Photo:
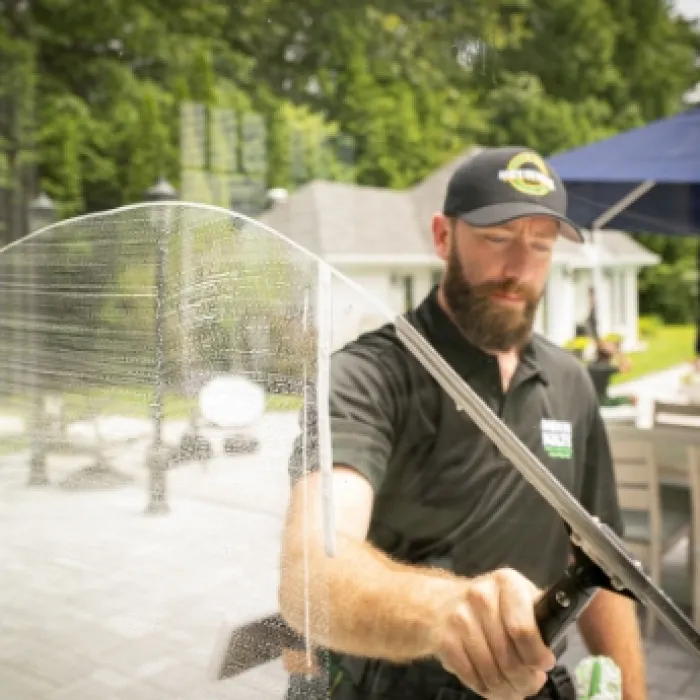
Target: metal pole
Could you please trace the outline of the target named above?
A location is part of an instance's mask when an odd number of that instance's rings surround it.
[[[32,242],[28,242],[29,252],[27,263],[29,273],[27,299],[29,307],[27,336],[28,340],[28,365],[31,387],[33,420],[32,421],[28,486],[48,486],[50,483],[47,471],[47,433],[48,429],[43,387],[39,370],[41,334],[38,327],[40,314],[37,304],[36,286],[38,282],[36,255],[38,248],[33,249]],[[55,220],[55,207],[53,202],[44,192],[30,203],[29,218],[30,234],[49,225]]]
[[[165,349],[165,312],[166,272],[169,228],[167,206],[154,206],[153,213],[157,217],[155,225],[156,235],[155,294],[155,371],[152,403],[150,407],[154,431],[153,442],[149,450],[147,461],[149,472],[149,500],[146,510],[146,514],[165,514],[170,512],[167,494],[167,473],[170,461],[170,453],[162,438],[163,416]],[[167,181],[162,178],[147,192],[147,200],[156,203],[166,203],[177,199],[177,193]]]
[[[164,307],[165,283],[165,269],[167,253],[164,237],[168,234],[162,225],[158,225],[156,266],[155,270],[156,288],[155,319],[155,381],[153,401],[151,408],[154,425],[154,445],[159,447],[162,443],[163,397],[163,377],[165,357],[164,339],[165,311]]]
[[[602,229],[619,214],[637,201],[656,185],[655,181],[645,180],[635,187],[626,195],[596,218],[592,223],[590,229],[590,243],[592,247],[591,252],[593,258],[592,273],[592,284],[594,291],[594,311],[596,315],[598,324],[598,330],[601,335],[605,334],[609,326],[608,304],[602,315],[600,302],[603,285],[603,275],[600,257],[599,238]]]

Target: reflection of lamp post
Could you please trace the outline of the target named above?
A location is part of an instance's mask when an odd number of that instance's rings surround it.
[[[46,455],[47,429],[45,411],[43,404],[43,389],[40,377],[39,366],[41,336],[38,327],[38,320],[36,291],[37,277],[36,270],[37,266],[36,251],[30,245],[27,263],[29,276],[28,285],[29,293],[27,299],[29,309],[27,314],[30,325],[27,332],[28,344],[28,359],[33,405],[33,422],[30,449],[30,466],[28,486],[44,486],[49,484],[46,466]],[[46,193],[42,192],[29,205],[29,234],[33,233],[52,224],[55,219],[56,211],[54,203]]]
[[[165,206],[154,206],[150,208],[151,224],[156,235],[156,257],[155,280],[156,291],[155,312],[155,372],[153,401],[151,405],[154,436],[147,460],[150,478],[149,483],[149,501],[146,512],[150,514],[169,513],[166,488],[166,476],[169,465],[169,449],[163,444],[162,435],[163,411],[163,395],[165,352],[165,273],[167,257],[168,237],[172,222],[172,207],[166,205],[178,198],[177,191],[162,177],[146,194],[146,200],[157,204],[161,203]]]
[[[29,205],[29,222],[30,234],[40,229],[48,226],[55,222],[56,208],[54,202],[43,190]]]

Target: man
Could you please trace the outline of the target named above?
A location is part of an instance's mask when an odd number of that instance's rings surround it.
[[[591,286],[588,291],[589,297],[589,313],[584,324],[585,334],[593,339],[595,344],[596,354],[594,360],[595,367],[605,363],[609,365],[610,369],[610,373],[623,372],[627,372],[630,368],[630,364],[629,360],[622,351],[619,343],[604,340],[600,335],[598,330],[597,309],[597,305],[595,288]],[[602,386],[607,387],[608,379],[607,377]],[[597,387],[600,399],[600,387]],[[601,398],[606,398],[604,393]],[[612,365],[614,361],[617,365]]]
[[[584,324],[587,334],[597,342],[600,340],[598,329],[597,312],[597,308],[595,290],[594,286],[590,286],[588,290],[589,306],[589,312]]]
[[[449,398],[397,338],[392,323],[357,339],[332,356],[330,407],[337,551],[333,558],[324,552],[319,473],[315,468],[317,434],[312,429],[304,441],[298,440],[291,464],[294,485],[283,542],[280,602],[283,617],[301,633],[310,626],[312,642],[329,651],[332,697],[341,700],[445,700],[553,698],[566,683],[537,630],[533,608],[542,591],[562,575],[572,552],[562,520]],[[578,229],[566,218],[566,193],[560,180],[534,152],[519,148],[484,149],[459,167],[449,182],[443,209],[431,220],[435,250],[447,264],[442,282],[408,317],[452,366],[589,511],[620,533],[622,528],[608,443],[592,384],[583,367],[572,356],[532,332],[535,313],[546,284],[557,235],[580,241]],[[619,595],[601,591],[580,619],[580,629],[592,653],[610,656],[623,670],[626,700],[646,699],[641,645],[634,604]],[[306,621],[304,599],[310,600],[311,619]],[[313,469],[301,477],[301,463]]]

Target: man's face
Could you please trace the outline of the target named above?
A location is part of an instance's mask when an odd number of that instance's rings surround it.
[[[454,222],[444,221],[447,228],[444,242],[440,243],[439,227],[433,222],[437,250],[447,262],[443,286],[444,297],[455,322],[469,341],[486,350],[502,352],[521,347],[531,335],[537,308],[544,291],[551,263],[553,248],[558,232],[558,222],[550,217],[532,216],[489,228],[475,228],[461,221]]]

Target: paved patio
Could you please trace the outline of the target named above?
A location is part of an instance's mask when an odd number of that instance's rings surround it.
[[[214,682],[209,675],[211,655],[224,618],[243,621],[275,609],[278,574],[278,544],[288,492],[286,458],[297,427],[295,414],[268,415],[260,428],[261,451],[254,455],[218,456],[208,464],[183,464],[169,474],[170,515],[144,516],[147,498],[143,440],[115,452],[114,465],[134,478],[133,484],[112,490],[71,492],[56,486],[27,489],[27,455],[0,457],[0,531],[11,534],[0,539],[0,684],[2,700],[263,700],[282,700],[286,674],[277,661],[233,681]],[[656,641],[647,645],[651,699],[700,699],[700,665],[677,645],[660,625]],[[49,471],[54,485],[90,459],[89,457],[52,456]],[[684,554],[681,547],[669,561],[667,580],[684,596],[678,574]],[[565,660],[573,666],[587,654],[574,634]],[[171,424],[169,436],[174,439],[183,426]]]
[[[633,380],[621,382],[609,387],[608,394],[612,397],[627,395],[633,395],[643,399],[652,398],[663,399],[667,398],[672,399],[676,398],[682,377],[692,369],[692,363],[683,363],[661,371],[652,373]],[[631,355],[632,363],[635,355]]]

